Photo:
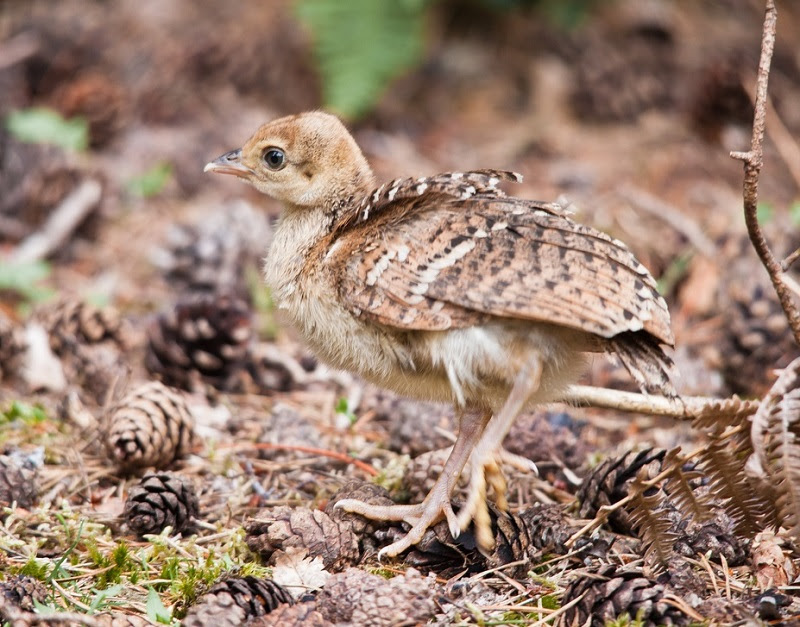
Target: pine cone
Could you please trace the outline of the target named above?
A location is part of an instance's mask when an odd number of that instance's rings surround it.
[[[178,304],[171,312],[161,315],[149,329],[149,347],[146,359],[146,365],[150,372],[158,376],[166,383],[191,390],[196,388],[199,381],[203,381],[219,389],[227,390],[236,388],[236,378],[245,368],[253,333],[251,311],[246,302],[229,295],[211,294]]]
[[[2,513],[2,508],[9,507],[14,501],[20,508],[29,509],[36,503],[38,497],[37,470],[33,466],[17,460],[7,455],[0,455],[0,517]]]
[[[123,470],[128,471],[136,468],[149,467],[164,468],[186,455],[194,444],[194,420],[182,393],[171,389],[158,382],[150,382],[141,385],[128,394],[111,413],[106,440],[108,457]]]
[[[90,145],[95,148],[108,144],[122,126],[123,111],[127,98],[122,88],[109,77],[98,73],[86,73],[61,86],[54,95],[54,106],[67,118],[82,116],[89,124]]]
[[[270,579],[258,579],[251,576],[240,578],[231,578],[222,580],[210,588],[189,610],[182,622],[183,627],[203,627],[209,625],[216,627],[236,627],[255,617],[264,616],[283,604],[293,604],[293,598],[287,590]]]
[[[421,503],[440,476],[444,468],[445,463],[453,448],[449,447],[423,453],[411,460],[406,468],[403,478],[403,488],[408,494],[409,503]],[[465,480],[462,476],[459,480],[459,485],[463,488]]]
[[[56,354],[61,356],[74,350],[76,345],[87,344],[94,344],[109,340],[123,350],[129,348],[131,340],[131,330],[128,324],[114,307],[98,307],[83,301],[70,298],[63,298],[54,304],[50,304],[38,309],[34,317],[48,331],[51,347]]]
[[[405,564],[428,571],[433,571],[442,576],[449,577],[467,568],[471,572],[477,572],[506,565],[521,560],[527,560],[515,571],[505,571],[511,576],[523,576],[529,569],[529,560],[544,551],[562,554],[568,552],[564,544],[575,530],[569,524],[561,508],[557,505],[537,504],[518,514],[502,513],[491,505],[489,509],[496,544],[490,554],[479,552],[471,526],[456,539],[452,538],[446,521],[442,521],[429,530],[420,542],[412,548],[405,558]],[[388,535],[392,538],[393,527]]]
[[[432,618],[435,613],[436,607],[433,596],[432,583],[430,579],[421,577],[416,571],[409,570],[404,574],[388,580],[355,568],[351,568],[342,573],[333,575],[317,597],[317,610],[328,620],[336,624],[369,625],[373,627],[392,627],[396,625],[423,624]]]
[[[160,251],[155,261],[171,285],[183,296],[219,293],[227,293],[249,302],[250,292],[246,281],[249,268],[260,274],[260,259],[269,241],[270,232],[267,220],[262,213],[243,201],[238,201],[222,208],[210,218],[196,224],[175,226],[168,234],[167,247]]]
[[[326,512],[304,508],[276,507],[245,523],[246,541],[248,548],[261,556],[268,562],[276,551],[297,547],[306,549],[310,558],[321,557],[326,570],[337,572],[348,566],[358,563],[361,557],[358,537],[349,524],[331,518]]]
[[[773,369],[786,367],[792,359],[800,355],[800,350],[795,343],[784,314],[765,271],[761,267],[753,252],[747,235],[727,243],[725,256],[730,262],[725,267],[720,282],[717,308],[723,315],[723,328],[727,331],[719,349],[723,375],[734,393],[762,396],[775,380]]]
[[[621,456],[608,458],[590,472],[584,479],[576,495],[580,504],[579,515],[583,518],[593,518],[601,507],[613,504],[627,496],[629,483],[635,479],[640,469],[651,464],[653,472],[649,476],[655,476],[660,469],[666,453],[664,449],[647,449],[637,452],[631,451]],[[633,527],[629,515],[623,508],[612,513],[608,520],[609,528],[618,533],[633,534]]]
[[[30,576],[22,575],[12,575],[5,580],[0,582],[0,601],[11,606],[24,611],[33,611],[35,607],[34,602],[40,603],[44,604],[48,596],[47,588],[39,581]]]
[[[98,307],[76,299],[64,298],[54,304],[44,306],[38,309],[33,318],[48,331],[50,345],[53,351],[60,359],[67,379],[89,392],[97,403],[104,403],[109,389],[126,368],[126,351],[133,345],[133,334],[130,326],[113,307]]]
[[[124,507],[124,518],[130,529],[140,537],[146,534],[159,534],[167,526],[172,527],[174,533],[190,530],[193,525],[193,519],[198,517],[199,511],[198,499],[192,483],[179,475],[171,473],[154,473],[145,475],[137,486],[131,489]]]
[[[588,571],[572,580],[565,590],[562,600],[562,607],[583,596],[581,600],[567,610],[560,624],[564,626],[590,625],[594,627],[600,627],[626,614],[632,619],[640,620],[643,627],[667,625],[687,625],[692,621],[672,605],[662,601],[665,587],[648,579],[638,570],[623,571],[614,565],[609,564],[600,567],[596,572]]]
[[[699,78],[691,97],[690,116],[695,127],[708,141],[719,141],[722,130],[728,124],[749,127],[753,119],[753,105],[750,97],[743,84],[745,60],[732,56],[723,60],[715,59],[699,72]]]
[[[0,312],[0,381],[4,378],[8,379],[14,376],[20,366],[25,348],[25,342],[21,328]]]
[[[251,620],[247,623],[248,627],[334,627],[334,624],[324,618],[316,609],[316,603],[312,602],[306,602],[293,605],[281,605],[268,614],[264,616]]]
[[[119,611],[112,614],[99,614],[95,616],[95,622],[98,627],[148,627],[155,624],[140,615],[122,614]]]

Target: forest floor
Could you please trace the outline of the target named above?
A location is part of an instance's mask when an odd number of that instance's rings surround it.
[[[498,545],[490,556],[477,551],[471,530],[455,541],[441,525],[415,550],[380,564],[376,552],[403,531],[397,526],[367,525],[332,509],[332,501],[354,492],[372,500],[420,498],[440,468],[455,429],[451,408],[407,401],[319,364],[274,312],[259,271],[279,205],[236,181],[203,175],[203,164],[242,143],[263,121],[324,105],[310,37],[287,2],[35,0],[0,4],[0,263],[0,535],[0,619],[19,626],[62,619],[73,624],[143,624],[147,621],[234,624],[278,608],[257,624],[585,624],[734,624],[798,624],[800,613],[799,513],[785,514],[799,488],[784,475],[747,477],[749,417],[706,416],[705,422],[556,404],[518,418],[506,447],[538,464],[539,477],[508,467],[510,517],[493,510]],[[392,84],[366,116],[348,123],[380,179],[489,167],[515,170],[525,176],[514,195],[569,204],[577,219],[623,240],[657,279],[671,310],[679,391],[686,396],[762,398],[799,351],[746,233],[742,208],[742,166],[728,153],[748,149],[764,6],[756,0],[603,2],[567,30],[524,3],[504,11],[479,2],[438,2],[429,9],[424,59]],[[779,260],[800,247],[800,7],[781,1],[758,215]],[[88,120],[89,146],[78,151],[23,140],[21,127],[36,106]],[[581,383],[632,391],[634,387],[618,364],[596,355]],[[162,533],[134,519],[130,503],[135,494],[146,515],[167,517]],[[688,518],[676,484],[683,479],[697,496],[698,516]],[[729,462],[732,474],[735,493],[726,492],[718,473]],[[157,466],[160,485],[140,483]],[[159,379],[178,391],[142,385]],[[800,428],[789,419],[787,443]]]

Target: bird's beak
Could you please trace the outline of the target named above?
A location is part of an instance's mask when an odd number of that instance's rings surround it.
[[[211,172],[234,175],[243,178],[248,178],[253,175],[253,171],[241,163],[241,148],[227,152],[216,159],[206,164],[204,168],[204,172]]]

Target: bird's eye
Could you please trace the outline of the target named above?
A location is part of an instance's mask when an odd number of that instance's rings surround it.
[[[269,169],[277,171],[283,168],[285,164],[285,154],[282,150],[275,148],[269,148],[264,151],[262,158],[264,162]]]

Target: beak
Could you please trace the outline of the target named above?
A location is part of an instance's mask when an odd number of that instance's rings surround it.
[[[216,159],[206,164],[204,168],[204,172],[212,172],[224,174],[229,174],[243,178],[248,178],[254,174],[252,170],[241,163],[241,148],[227,152]]]

